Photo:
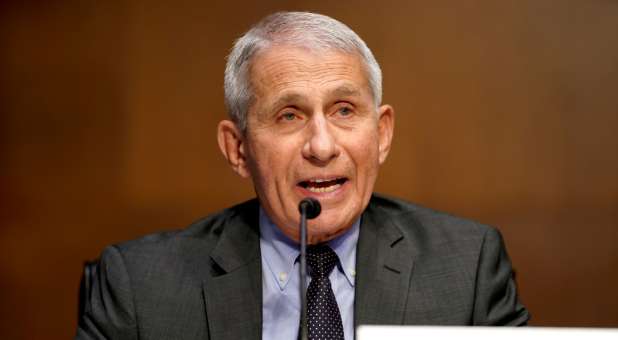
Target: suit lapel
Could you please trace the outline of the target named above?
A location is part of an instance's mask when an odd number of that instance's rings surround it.
[[[252,208],[248,209],[246,216],[234,216],[227,224],[217,245],[211,255],[213,266],[212,274],[204,280],[203,289],[210,339],[260,339],[262,322],[262,275],[259,242],[258,207],[256,203]]]
[[[217,245],[211,254],[213,265],[210,275],[204,280],[203,289],[210,339],[260,339],[262,331],[262,274],[259,239],[258,202],[247,209],[245,214],[232,217],[223,232]],[[370,203],[362,217],[356,263],[355,326],[366,324],[402,324],[409,290],[416,248],[413,241],[405,236],[392,218]]]
[[[357,256],[357,264],[355,307],[355,326],[366,324],[399,324],[403,323],[412,272],[415,249],[412,245],[412,240],[407,239],[392,218],[370,203],[362,217]]]

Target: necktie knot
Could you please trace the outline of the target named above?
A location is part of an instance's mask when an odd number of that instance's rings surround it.
[[[338,258],[336,254],[329,246],[324,244],[319,244],[321,245],[316,245],[307,247],[307,262],[310,267],[310,276],[315,279],[320,278],[327,278],[330,274],[337,262]]]

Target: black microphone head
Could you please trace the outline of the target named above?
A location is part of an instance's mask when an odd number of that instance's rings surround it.
[[[317,217],[318,217],[321,212],[321,206],[318,200],[313,198],[307,197],[306,196],[299,204],[299,210],[302,215],[303,209],[304,209],[306,214],[306,218],[309,219],[313,219]]]

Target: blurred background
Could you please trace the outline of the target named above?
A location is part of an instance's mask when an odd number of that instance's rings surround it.
[[[215,137],[216,123],[225,116],[222,85],[225,58],[234,40],[262,17],[277,10],[308,10],[330,15],[346,23],[366,40],[384,69],[384,101],[396,107],[397,121],[393,150],[377,184],[378,191],[497,226],[504,235],[516,271],[522,299],[533,315],[533,326],[618,326],[618,0],[410,1],[212,1],[29,1],[0,1],[0,333],[1,339],[66,339],[74,336],[78,285],[84,260],[96,258],[104,246],[161,230],[181,228],[200,217],[254,196],[251,184],[233,174],[218,151]]]

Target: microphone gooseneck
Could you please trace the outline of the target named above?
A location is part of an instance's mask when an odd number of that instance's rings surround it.
[[[307,323],[307,316],[306,287],[307,287],[306,280],[307,267],[306,260],[307,234],[307,224],[306,226],[307,219],[315,219],[321,212],[321,206],[318,200],[309,197],[302,199],[299,204],[300,220],[300,266],[299,270],[300,278],[301,315],[300,326],[300,340],[307,340],[308,336]]]

